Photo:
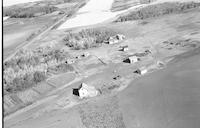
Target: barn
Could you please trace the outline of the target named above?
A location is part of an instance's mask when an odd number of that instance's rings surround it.
[[[128,59],[129,63],[133,63],[138,62],[139,58],[136,56],[130,56]]]
[[[80,88],[77,88],[73,89],[73,94],[79,96],[81,99],[90,97],[94,97],[98,95],[98,92],[95,87],[91,86],[86,85],[88,84],[83,83],[78,87]]]
[[[143,68],[140,68],[134,71],[134,73],[136,73],[142,75],[146,74],[147,72],[147,68],[145,67],[141,67]]]

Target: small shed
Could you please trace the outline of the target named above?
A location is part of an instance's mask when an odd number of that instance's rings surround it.
[[[134,71],[134,73],[136,73],[142,75],[146,74],[147,72],[147,68],[145,67],[141,67],[143,68],[140,68]]]
[[[82,83],[79,88],[73,89],[73,94],[79,96],[81,99],[90,97],[94,97],[98,95],[98,92],[96,88],[92,86],[88,86],[87,84],[83,83]]]
[[[156,63],[158,67],[164,67],[165,65],[165,63],[161,61],[157,61]]]
[[[128,58],[129,62],[129,63],[133,63],[138,62],[139,58],[136,56],[131,56]]]

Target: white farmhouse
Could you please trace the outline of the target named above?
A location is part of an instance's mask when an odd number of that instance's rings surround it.
[[[108,44],[115,44],[119,42],[116,38],[112,37],[110,37],[108,41]]]
[[[138,69],[133,72],[141,75],[142,75],[146,74],[148,71],[146,67],[142,67]]]
[[[125,39],[125,36],[120,34],[117,34],[116,37],[119,41],[120,39],[120,41]]]
[[[129,63],[133,63],[138,62],[139,58],[136,56],[131,56],[128,58],[129,62]]]
[[[73,92],[74,95],[78,95],[81,99],[90,97],[94,97],[98,95],[98,92],[95,87],[91,86],[86,85],[88,84],[82,83],[80,87],[78,89],[74,89]]]

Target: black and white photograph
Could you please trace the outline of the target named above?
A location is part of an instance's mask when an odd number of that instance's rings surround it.
[[[200,128],[200,0],[1,0],[1,22],[2,39],[1,48],[1,64],[2,94],[1,98],[2,108],[2,128]]]

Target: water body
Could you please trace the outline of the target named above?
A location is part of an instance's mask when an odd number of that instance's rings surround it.
[[[77,12],[77,16],[73,18],[68,20],[59,27],[58,26],[58,30],[62,29],[78,27],[83,26],[85,26],[97,24],[107,20],[113,18],[117,15],[125,11],[116,12],[112,12],[110,11],[112,4],[115,1],[113,0],[91,0]]]

